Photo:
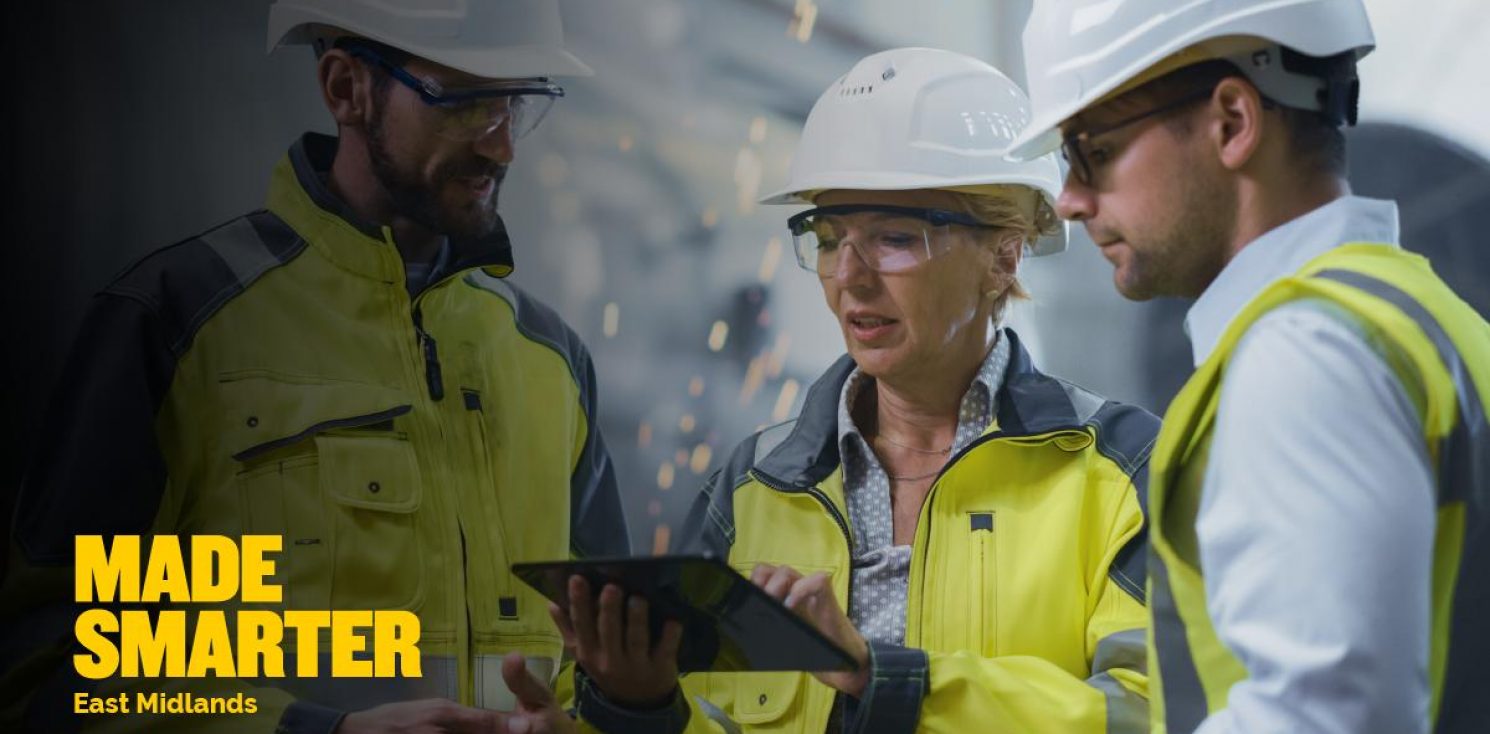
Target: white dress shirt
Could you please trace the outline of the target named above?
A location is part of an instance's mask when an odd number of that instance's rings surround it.
[[[1206,719],[1199,732],[1323,732],[1401,734],[1428,731],[1430,591],[1436,510],[1434,480],[1417,410],[1406,388],[1349,317],[1327,303],[1305,300],[1282,305],[1257,320],[1239,342],[1226,369],[1196,526],[1209,613],[1220,639],[1248,670],[1248,678],[1231,689],[1227,708]],[[1324,252],[1349,242],[1398,243],[1397,208],[1392,202],[1346,196],[1276,228],[1245,246],[1191,308],[1185,319],[1197,366],[1207,359],[1230,322],[1255,295]]]

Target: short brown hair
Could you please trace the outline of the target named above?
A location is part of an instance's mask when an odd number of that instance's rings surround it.
[[[1265,104],[1278,110],[1289,139],[1290,150],[1305,168],[1313,173],[1344,177],[1349,169],[1344,133],[1319,112],[1284,106],[1268,98],[1259,91]],[[1182,95],[1214,87],[1226,78],[1237,77],[1251,83],[1241,69],[1231,62],[1223,59],[1213,59],[1180,68],[1138,87],[1128,94],[1153,96],[1164,99],[1175,99]],[[1190,132],[1189,118],[1184,116],[1168,116],[1165,121],[1173,129],[1184,134]]]

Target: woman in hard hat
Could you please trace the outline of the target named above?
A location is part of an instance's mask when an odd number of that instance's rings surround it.
[[[1000,326],[1006,305],[1022,294],[1015,272],[1023,250],[1039,256],[1063,250],[1066,233],[1052,212],[1061,176],[1054,157],[1013,164],[1001,155],[1029,118],[1025,93],[986,63],[950,52],[911,48],[870,55],[832,85],[813,107],[794,157],[790,185],[766,203],[812,205],[788,220],[800,266],[816,274],[849,350],[810,388],[798,419],[759,432],[739,445],[699,498],[681,537],[681,550],[716,554],[801,613],[860,662],[853,673],[691,674],[679,694],[644,646],[624,648],[615,635],[595,634],[596,615],[574,614],[559,621],[584,668],[578,705],[583,718],[605,730],[630,727],[643,707],[658,731],[687,727],[822,732],[832,723],[885,730],[1114,732],[1147,730],[1144,582],[1145,537],[1142,486],[1158,419],[1038,371],[1014,331]],[[606,589],[600,605],[619,615],[618,590]],[[615,641],[610,648],[578,645],[579,639]],[[570,609],[590,608],[580,593]]]

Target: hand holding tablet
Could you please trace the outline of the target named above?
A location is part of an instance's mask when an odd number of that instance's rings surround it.
[[[523,563],[512,566],[516,575],[559,606],[564,615],[570,615],[570,576],[580,576],[585,582],[575,590],[588,592],[597,610],[619,608],[623,598],[638,597],[646,601],[648,641],[671,642],[664,630],[664,621],[673,620],[681,626],[676,668],[680,671],[855,671],[859,666],[856,659],[799,616],[718,559],[704,556],[662,556],[652,557]],[[641,625],[611,626],[605,633],[622,644],[628,634],[636,641]],[[600,592],[609,584],[625,593],[609,600]],[[600,630],[597,624],[594,641],[599,642]]]

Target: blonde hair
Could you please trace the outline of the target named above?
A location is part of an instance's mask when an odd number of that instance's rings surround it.
[[[951,190],[961,211],[984,223],[1002,230],[1013,230],[1019,239],[1003,238],[994,241],[998,247],[1017,242],[1021,250],[1020,255],[1041,237],[1058,233],[1060,224],[1057,215],[1038,190],[1020,185],[992,184]],[[993,314],[995,321],[1000,320],[1010,299],[1028,300],[1030,296],[1017,279],[1016,273],[1010,272],[1012,283],[995,304]]]

